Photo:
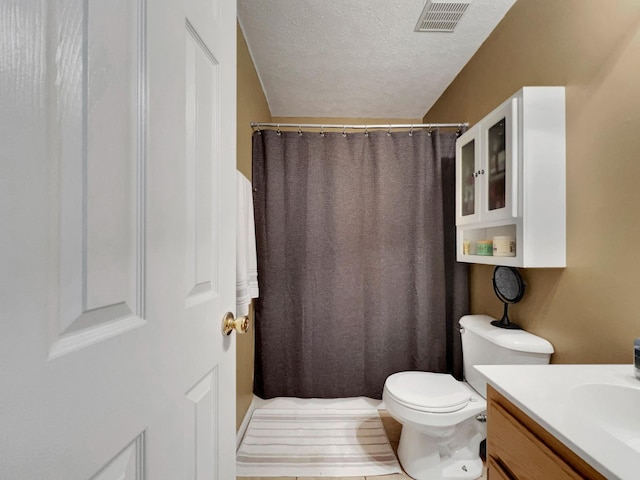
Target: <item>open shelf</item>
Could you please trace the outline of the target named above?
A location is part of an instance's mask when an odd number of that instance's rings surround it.
[[[523,260],[518,248],[519,241],[519,222],[516,220],[512,220],[507,223],[479,227],[471,225],[464,227],[459,227],[457,233],[457,260],[461,262],[513,266],[521,266]],[[463,247],[465,241],[469,241],[475,244],[479,241],[484,240],[491,240],[496,236],[508,236],[513,237],[516,245],[516,256],[506,257],[500,256],[469,254],[465,255]],[[471,252],[477,251],[477,246],[475,250],[472,245]]]

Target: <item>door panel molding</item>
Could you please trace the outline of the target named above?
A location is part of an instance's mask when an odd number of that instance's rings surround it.
[[[189,411],[187,415],[186,436],[188,471],[185,478],[193,478],[197,480],[210,480],[219,478],[217,462],[213,461],[209,452],[214,452],[213,459],[217,459],[219,451],[217,441],[219,437],[218,432],[218,394],[219,389],[218,380],[218,372],[216,367],[190,389],[185,396],[189,403]]]
[[[57,229],[52,235],[52,244],[56,246],[60,277],[51,280],[52,296],[58,303],[51,317],[49,358],[54,358],[126,332],[145,324],[145,268],[147,92],[147,69],[146,0],[116,0],[106,3],[84,0],[76,2],[77,8],[69,8],[69,2],[57,2],[54,15],[55,29],[62,40],[57,45],[57,52],[50,79],[55,99],[54,113],[51,117],[49,142],[52,162],[51,210]]]
[[[220,229],[217,209],[220,194],[219,181],[219,70],[217,60],[187,18],[185,22],[186,32],[186,84],[187,88],[186,111],[186,143],[185,172],[187,185],[186,212],[186,307],[191,308],[219,295],[219,262],[218,258]]]
[[[144,480],[145,451],[144,444],[144,431],[138,437],[121,451],[112,459],[97,473],[90,480]]]

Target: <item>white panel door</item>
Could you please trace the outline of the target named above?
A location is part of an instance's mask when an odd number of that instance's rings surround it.
[[[235,477],[235,338],[222,335],[221,324],[224,313],[235,308],[235,90],[236,0],[5,0],[0,7],[0,362],[0,479],[98,479],[231,479]]]

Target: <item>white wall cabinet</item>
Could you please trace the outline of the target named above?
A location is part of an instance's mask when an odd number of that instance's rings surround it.
[[[462,262],[528,267],[566,267],[566,197],[565,96],[564,87],[524,87],[461,136],[456,142],[456,203],[457,259]],[[486,256],[474,254],[473,244],[501,235],[512,236],[515,241],[515,257]],[[463,248],[465,241],[471,242],[471,253],[467,253]]]
[[[467,132],[457,142],[456,147],[459,194],[460,201],[457,205],[457,225],[462,225],[517,217],[517,164],[514,160],[514,151],[517,147],[517,124],[513,123],[517,116],[517,99],[513,98],[504,103]]]

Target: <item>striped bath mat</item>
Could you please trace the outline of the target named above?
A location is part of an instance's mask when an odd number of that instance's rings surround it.
[[[385,475],[402,472],[393,452],[377,411],[373,409],[299,409],[295,410],[277,409],[256,409],[237,454],[237,477],[322,477]]]

